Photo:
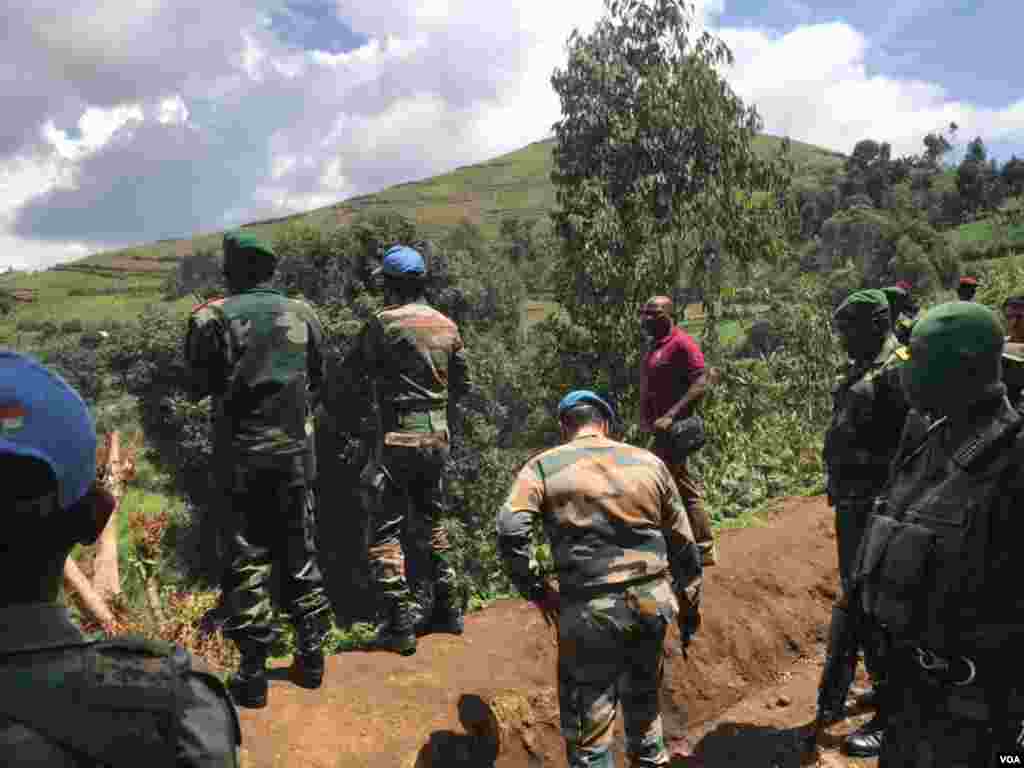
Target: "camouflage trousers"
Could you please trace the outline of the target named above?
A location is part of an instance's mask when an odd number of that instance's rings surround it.
[[[614,768],[611,749],[617,706],[622,704],[628,754],[634,766],[663,766],[669,764],[660,715],[659,691],[664,669],[663,645],[668,624],[676,619],[680,606],[666,578],[582,599],[563,596],[559,622],[558,678],[561,727],[570,768]]]
[[[910,653],[902,652],[893,659],[891,701],[886,733],[878,763],[879,768],[984,768],[1002,765],[1024,765],[1024,712],[1015,715],[1016,719],[1002,718],[997,726],[990,717],[985,693],[974,686],[959,688],[949,685],[939,685],[924,676]]]
[[[454,600],[455,573],[448,561],[450,546],[442,521],[446,511],[446,492],[443,471],[448,452],[447,442],[437,443],[426,441],[426,445],[383,444],[379,461],[371,459],[361,477],[363,501],[369,512],[369,561],[372,580],[385,609],[403,603],[421,610],[427,619],[431,615],[435,602]]]
[[[860,605],[849,605],[848,596],[859,547],[872,512],[873,503],[872,499],[839,499],[835,501],[836,519],[836,538],[840,578],[843,594],[840,600],[842,606],[850,610],[860,611]],[[885,638],[881,630],[862,617],[858,623],[863,627],[859,641],[864,657],[865,666],[876,687],[885,684]]]
[[[712,531],[711,520],[704,503],[704,492],[702,482],[691,469],[688,461],[677,463],[670,462],[668,449],[661,440],[656,439],[651,450],[665,462],[675,480],[680,495],[684,503],[694,536],[702,555],[703,565],[714,565],[717,561],[717,549]]]
[[[280,577],[282,606],[295,627],[300,652],[319,649],[328,629],[330,610],[317,557],[315,537],[314,496],[301,475],[280,470],[237,468],[229,499],[228,529],[232,532],[228,544],[230,563],[222,584],[225,611],[229,617],[222,626],[224,635],[236,643],[243,654],[265,654],[278,635],[273,619],[270,580],[276,568]]]

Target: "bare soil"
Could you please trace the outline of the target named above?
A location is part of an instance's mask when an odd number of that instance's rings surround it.
[[[421,638],[417,654],[405,658],[387,653],[352,652],[329,657],[324,687],[314,692],[289,684],[284,669],[275,670],[269,705],[265,710],[242,710],[243,740],[242,765],[248,768],[299,766],[314,768],[460,768],[563,768],[566,764],[558,723],[555,636],[534,608],[520,600],[506,600],[467,617],[464,636],[435,635]],[[703,627],[691,647],[688,661],[680,655],[674,626],[670,631],[662,704],[666,736],[677,754],[673,766],[784,768],[800,765],[799,735],[812,719],[827,620],[838,587],[833,515],[822,498],[787,500],[766,516],[764,525],[720,534],[720,564],[706,571]],[[838,755],[839,737],[869,717],[867,713],[831,728],[814,766],[872,766],[875,761],[854,761]],[[625,766],[621,719],[616,728],[616,765]],[[499,729],[481,722],[480,712],[497,712]]]

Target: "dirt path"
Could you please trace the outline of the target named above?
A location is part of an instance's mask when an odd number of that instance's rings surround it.
[[[554,636],[534,609],[521,601],[509,600],[467,617],[466,635],[424,637],[415,656],[357,652],[330,657],[323,689],[309,692],[289,684],[280,672],[272,683],[270,707],[261,711],[242,710],[244,768],[308,767],[313,768],[459,768],[561,768],[566,765],[558,725]],[[821,499],[792,499],[779,506],[763,526],[723,533],[720,544],[722,563],[706,573],[704,624],[686,661],[674,650],[667,661],[663,697],[666,737],[681,744],[687,739],[697,757],[677,759],[675,766],[789,767],[798,765],[794,728],[812,720],[826,620],[838,586],[832,512]],[[469,736],[459,719],[483,699],[504,713],[500,747]],[[821,765],[848,765],[830,749]],[[617,728],[616,765],[626,765],[621,753],[621,721]],[[673,627],[667,646],[678,649]],[[835,734],[853,726],[849,723],[830,729]],[[849,765],[874,765],[874,761],[850,761]]]

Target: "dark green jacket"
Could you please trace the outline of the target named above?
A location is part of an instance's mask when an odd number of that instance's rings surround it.
[[[87,640],[71,622],[63,605],[47,603],[0,607],[0,765],[93,768],[144,766],[151,768],[237,768],[240,733],[236,710],[220,680],[178,646],[135,638],[123,638],[97,643]]]
[[[195,308],[190,319],[186,343],[186,356],[192,380],[194,397],[214,396],[218,451],[229,450],[235,462],[290,459],[311,453],[312,413],[315,408],[323,379],[323,329],[313,309],[305,302],[289,299],[277,291],[261,286],[221,299],[216,299]]]
[[[890,336],[876,358],[866,364],[850,364],[833,389],[833,411],[831,424],[825,436],[823,457],[827,473],[828,494],[832,500],[872,497],[883,487],[888,478],[890,464],[897,451],[909,407],[899,381],[898,367],[906,351]]]

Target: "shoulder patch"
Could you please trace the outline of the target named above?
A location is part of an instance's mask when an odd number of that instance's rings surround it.
[[[910,359],[910,353],[909,349],[905,346],[901,346],[894,351],[894,356],[900,361],[904,362]]]

